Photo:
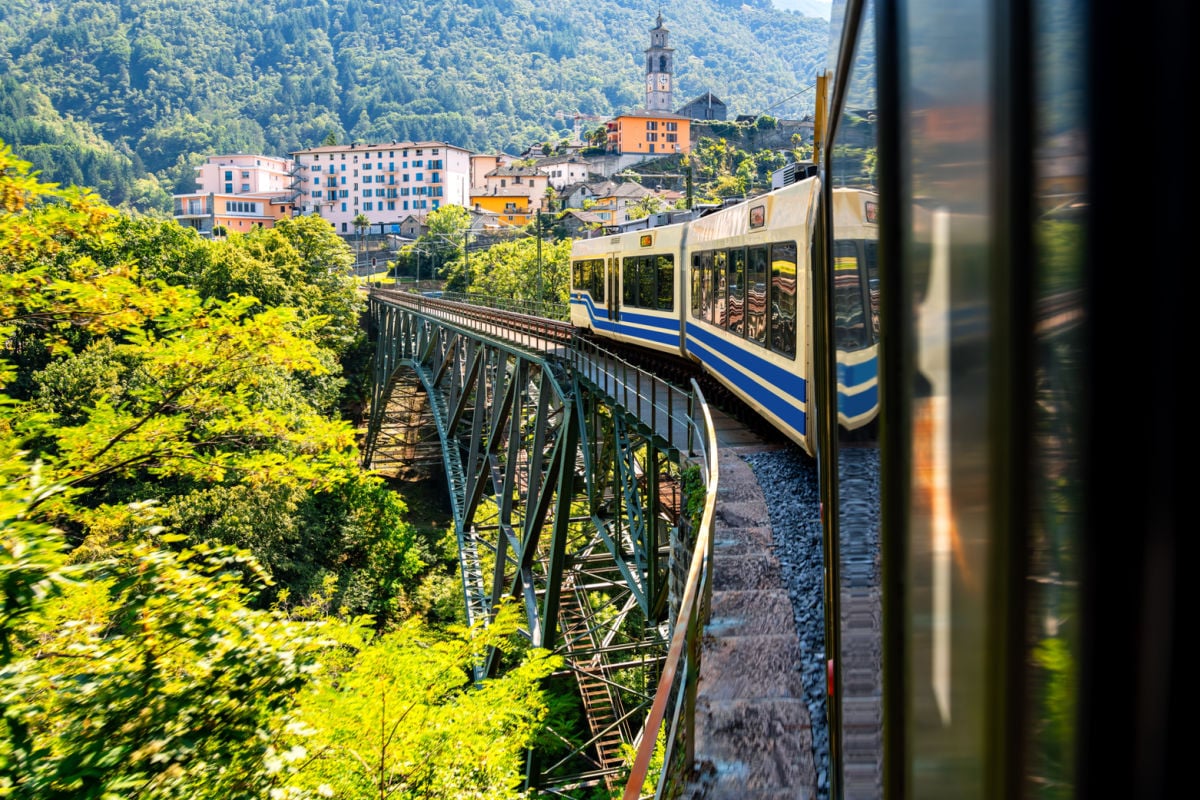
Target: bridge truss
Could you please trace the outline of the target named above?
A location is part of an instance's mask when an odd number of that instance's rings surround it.
[[[387,298],[372,295],[369,312],[377,345],[370,422],[363,452],[366,467],[387,463],[389,452],[429,445],[436,429],[454,519],[467,621],[487,623],[506,599],[522,604],[528,644],[561,654],[566,667],[552,678],[550,689],[577,701],[578,724],[554,732],[562,745],[529,754],[528,783],[551,795],[602,783],[613,789],[622,783],[651,707],[671,638],[670,612],[686,575],[670,566],[691,562],[683,485],[688,456],[658,425],[641,421],[641,402],[621,402],[610,375],[599,376],[594,361],[580,369],[580,354],[559,337],[533,333],[513,338],[514,326],[454,311],[455,304],[395,295]],[[500,652],[494,652],[476,667],[477,682],[504,669]],[[670,404],[663,411],[671,426]]]

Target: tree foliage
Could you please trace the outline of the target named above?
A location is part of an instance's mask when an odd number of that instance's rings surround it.
[[[347,247],[329,232],[305,221],[209,243],[167,221],[129,220],[86,191],[44,183],[6,147],[0,148],[0,532],[0,796],[19,798],[144,798],[379,797],[518,797],[522,754],[545,714],[539,683],[558,663],[542,652],[511,652],[507,673],[474,689],[467,669],[487,646],[513,650],[511,614],[487,629],[441,635],[406,617],[421,606],[425,565],[443,559],[442,542],[425,541],[405,520],[405,506],[378,478],[359,469],[354,430],[313,390],[314,380],[333,376],[356,318],[355,294],[342,291]]]

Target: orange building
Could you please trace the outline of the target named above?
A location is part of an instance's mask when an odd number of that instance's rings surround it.
[[[689,153],[691,148],[691,119],[677,114],[638,110],[618,116],[607,123],[607,148],[610,153],[621,155],[633,154],[644,155],[667,155]]]
[[[503,226],[526,226],[532,219],[535,208],[531,207],[529,194],[527,190],[520,187],[506,187],[492,190],[487,193],[473,194],[471,198],[474,209],[478,212],[489,212],[496,215],[497,221]]]
[[[471,189],[471,203],[476,210],[495,213],[499,224],[507,226],[521,226],[529,223],[536,211],[545,209],[549,177],[547,173],[535,166],[508,164],[489,171],[484,177],[484,185]]]

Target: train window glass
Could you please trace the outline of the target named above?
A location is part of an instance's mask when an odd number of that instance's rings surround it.
[[[871,324],[871,342],[878,342],[880,337],[880,318],[879,314],[880,288],[880,282],[878,262],[878,252],[877,241],[864,241],[864,260],[867,281],[869,313]]]
[[[622,283],[622,301],[624,305],[629,306],[636,305],[636,299],[638,278],[637,274],[638,270],[637,258],[626,258],[622,260],[622,269],[621,273]]]
[[[742,248],[729,250],[727,264],[728,306],[728,330],[738,335],[742,335],[744,330],[745,261],[747,256]]]
[[[858,242],[853,240],[835,240],[834,245],[834,276],[833,287],[835,344],[838,350],[849,351],[860,349],[867,344],[866,316],[863,301],[863,291],[858,254]]]
[[[638,290],[635,304],[644,308],[653,308],[656,301],[656,290],[655,286],[656,274],[653,256],[638,257]]]
[[[693,254],[692,258],[691,281],[690,285],[691,291],[690,306],[693,317],[699,317],[701,313],[701,301],[702,293],[701,288],[703,281],[703,273],[701,267],[701,254]]]
[[[674,309],[674,257],[670,255],[661,255],[656,257],[657,265],[657,298],[656,309],[670,311]]]
[[[775,243],[771,247],[771,272],[769,337],[771,350],[786,356],[794,357],[796,353],[797,265],[797,251],[795,242]]]
[[[746,288],[746,336],[757,343],[765,345],[767,338],[767,317],[766,313],[768,252],[765,246],[749,248],[748,253]]]
[[[727,318],[727,280],[726,267],[727,255],[725,251],[715,251],[713,255],[713,315],[711,322],[715,325],[725,327]]]
[[[572,263],[572,287],[577,290],[584,288],[588,283],[583,277],[585,261],[576,261]]]
[[[709,250],[700,254],[701,266],[701,288],[702,298],[700,318],[711,322],[712,306],[712,254]]]
[[[592,294],[594,300],[601,303],[604,302],[605,296],[606,274],[605,263],[603,259],[594,259],[591,278]]]

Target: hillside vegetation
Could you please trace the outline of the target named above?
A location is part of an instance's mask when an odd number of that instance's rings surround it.
[[[281,155],[326,140],[445,140],[481,151],[519,152],[529,145],[568,133],[573,112],[604,115],[644,106],[644,52],[660,5],[640,0],[594,0],[588,3],[518,0],[278,0],[269,4],[240,0],[7,0],[0,9],[0,136],[51,179],[97,185],[111,203],[165,208],[167,193],[194,189],[192,167],[201,155],[222,152],[261,152]],[[825,62],[829,22],[773,9],[769,1],[685,0],[671,5],[664,20],[676,52],[676,106],[708,90],[727,102],[731,115],[769,110],[775,117],[799,116],[811,110],[813,77]],[[152,177],[159,185],[135,183]]]

